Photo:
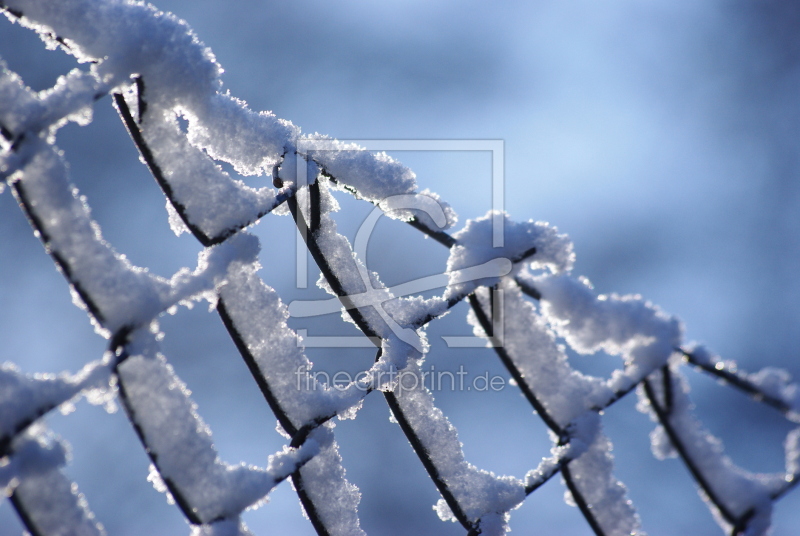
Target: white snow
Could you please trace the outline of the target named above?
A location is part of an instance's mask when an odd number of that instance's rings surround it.
[[[413,216],[422,224],[433,231],[442,231],[453,227],[458,222],[458,217],[454,209],[436,193],[426,189],[417,194],[412,194],[391,195],[384,197],[378,204],[387,216],[394,218],[404,220]],[[407,202],[411,197],[411,203]]]
[[[273,291],[264,285],[255,275],[256,266],[241,266],[221,290],[221,296],[230,314],[284,410],[298,427],[318,416],[341,412],[344,407],[343,401],[354,405],[365,394],[362,387],[360,394],[352,384],[337,397],[334,390],[326,389],[306,374],[311,367],[298,344],[297,337],[285,324],[287,312]],[[472,520],[476,521],[486,516],[486,530],[492,532],[489,527],[500,527],[495,518],[506,519],[506,513],[524,499],[523,483],[510,477],[498,477],[469,465],[464,459],[454,428],[434,405],[430,393],[421,389],[409,391],[394,384],[377,386],[386,389],[395,388],[402,408],[441,473]],[[415,373],[417,350],[390,334],[384,342],[382,357],[370,371],[373,378],[388,377],[380,373],[390,370],[402,370],[404,374]],[[342,476],[331,495],[326,492],[325,503],[335,508],[352,504],[345,512],[354,512],[357,501]],[[322,463],[317,457],[302,469],[303,481],[313,471]],[[348,246],[343,256],[353,259]],[[359,525],[350,523],[348,530],[355,530]],[[333,475],[344,475],[337,469]],[[333,460],[339,455],[332,451]],[[308,491],[317,489],[308,485]]]
[[[551,449],[551,457],[543,458],[537,468],[530,470],[525,476],[525,488],[540,485],[552,476],[557,470],[562,461],[566,460],[568,455],[573,448],[569,445],[554,445]]]
[[[657,425],[650,434],[651,449],[655,458],[662,460],[670,458],[674,458],[678,456],[678,454],[671,442],[667,433],[663,426]]]
[[[504,258],[516,263],[529,263],[533,269],[547,269],[554,273],[569,272],[574,261],[572,244],[566,235],[558,234],[557,229],[544,222],[512,222],[504,212],[501,216],[504,235],[504,247],[493,247],[493,228],[495,212],[491,211],[483,217],[468,221],[463,229],[453,235],[457,242],[456,246],[451,249],[447,265],[448,273],[480,265],[493,259]],[[462,282],[452,279],[445,298],[470,292],[479,286],[491,286],[499,282],[499,274],[494,277],[485,277],[468,282]],[[523,258],[521,257],[535,247],[535,253]]]
[[[270,389],[295,427],[299,428],[319,418],[334,415],[356,405],[366,394],[366,387],[353,386],[343,390],[322,386],[312,373],[312,364],[304,355],[302,341],[295,332],[287,326],[288,311],[274,290],[264,284],[256,274],[259,266],[255,264],[236,264],[228,283],[221,288],[220,296],[239,333],[257,362],[260,371],[269,384]]]
[[[480,521],[481,534],[500,536],[507,531],[508,512],[518,506],[525,498],[523,482],[511,476],[497,476],[490,472],[479,469],[466,461],[455,428],[439,408],[435,406],[433,397],[420,377],[418,360],[408,359],[408,365],[403,371],[405,375],[414,375],[418,381],[412,383],[404,381],[394,389],[399,406],[431,460],[467,518],[472,522]],[[443,499],[434,507],[442,520],[454,520],[455,517]],[[399,353],[405,351],[411,358],[415,351],[410,345],[400,343],[387,351]],[[395,362],[402,360],[392,355],[391,360]]]
[[[625,493],[625,488],[612,474],[613,467],[610,442],[600,431],[600,415],[591,408],[603,405],[614,393],[602,379],[586,376],[571,368],[562,348],[558,345],[545,317],[539,315],[530,302],[524,299],[518,287],[506,277],[501,286],[504,340],[504,348],[525,381],[550,416],[567,435],[570,440],[566,446],[554,446],[553,456],[546,466],[526,475],[529,483],[536,480],[549,465],[557,463],[562,458],[570,460],[569,469],[581,494],[591,507],[593,514],[607,535],[640,534],[640,521]],[[468,319],[473,326],[476,336],[485,336],[474,313],[470,312]],[[569,502],[572,498],[568,491],[566,497]],[[554,433],[553,439],[556,443],[559,439]]]
[[[7,496],[13,492],[40,534],[59,536],[95,536],[106,535],[103,527],[95,521],[94,516],[88,509],[84,498],[77,488],[58,468],[66,463],[68,456],[66,445],[41,426],[35,425],[13,442],[13,455],[3,459],[8,463],[0,464],[0,485]]]
[[[748,375],[747,379],[762,392],[767,395],[783,401],[797,413],[800,408],[800,386],[792,381],[792,377],[790,373],[784,369],[772,367],[765,367],[759,371]]]
[[[0,60],[0,123],[13,134],[20,134],[24,132],[54,132],[61,126],[71,120],[83,125],[88,124],[92,117],[92,106],[95,95],[104,93],[108,89],[89,73],[76,68],[66,75],[60,77],[52,88],[41,92],[37,95],[27,88],[17,74],[9,71],[5,63]]]
[[[443,295],[422,299],[419,285],[388,289],[366,265],[366,238],[381,213],[372,213],[352,247],[329,214],[338,208],[328,189],[344,190],[375,204],[386,216],[407,221],[414,218],[433,231],[451,228],[458,221],[454,210],[430,190],[418,193],[415,173],[391,157],[319,134],[303,135],[298,127],[268,111],[257,112],[222,89],[220,64],[183,20],[135,0],[3,0],[4,6],[25,14],[19,23],[38,32],[49,48],[63,47],[88,67],[71,71],[48,90],[35,94],[0,61],[0,123],[14,138],[0,141],[0,176],[10,184],[41,227],[43,242],[70,279],[76,304],[87,309],[99,333],[106,337],[130,328],[126,359],[117,368],[123,401],[154,459],[149,480],[169,497],[178,493],[202,524],[192,527],[193,536],[249,536],[240,512],[263,503],[272,487],[293,473],[331,535],[361,536],[358,489],[346,480],[330,417],[353,418],[371,390],[392,391],[420,442],[470,523],[479,523],[482,534],[499,535],[508,531],[509,512],[525,500],[525,486],[539,483],[566,461],[575,483],[606,535],[642,534],[637,514],[612,471],[611,443],[602,432],[598,409],[667,364],[675,380],[669,418],[651,433],[652,452],[660,459],[677,455],[666,428],[671,427],[722,503],[736,516],[755,511],[747,535],[767,532],[772,498],[800,473],[800,431],[786,437],[786,474],[755,475],[736,466],[692,414],[687,384],[671,357],[682,342],[681,322],[639,296],[597,295],[588,280],[571,275],[575,257],[570,239],[543,221],[514,222],[496,211],[468,222],[453,238]],[[397,372],[418,376],[429,345],[419,319],[445,314],[448,300],[475,292],[488,311],[487,285],[500,289],[505,350],[559,430],[550,456],[521,480],[481,470],[466,461],[455,429],[420,380],[413,389],[396,381]],[[69,121],[90,123],[94,101],[112,92],[122,92],[169,190],[168,219],[175,234],[196,230],[220,245],[201,251],[195,270],[184,268],[168,279],[131,264],[105,241],[84,200],[69,182],[65,160],[55,144],[58,129]],[[156,318],[165,311],[203,296],[215,305],[218,295],[282,412],[295,430],[315,426],[298,449],[287,447],[265,460],[267,468],[222,462],[187,390],[158,350]],[[319,384],[299,338],[286,324],[288,312],[278,295],[257,276],[259,241],[242,231],[293,194],[309,222],[307,183],[319,179],[321,199],[320,227],[312,236],[343,289],[342,316],[355,308],[380,340],[381,358],[343,390]],[[0,439],[9,439],[9,454],[0,465],[0,484],[25,502],[42,533],[92,535],[104,532],[59,468],[67,462],[67,449],[36,421],[44,413],[83,395],[92,402],[110,404],[115,394],[111,354],[73,375],[24,375],[11,364],[0,367]],[[800,416],[800,390],[786,371],[769,367],[750,375],[696,347],[696,360],[722,368],[791,408],[789,419]],[[578,353],[605,352],[623,357],[624,367],[605,380],[572,370],[559,337]],[[241,175],[277,175],[287,184],[280,190],[252,187],[226,173],[217,162],[227,162]],[[542,294],[538,308],[524,297],[513,278],[529,283]],[[456,518],[444,499],[434,507],[443,521]],[[504,246],[492,247],[498,221],[503,225]],[[486,336],[473,312],[468,318],[477,336]],[[711,504],[721,525],[730,530],[730,521]],[[641,409],[653,414],[640,387]],[[318,285],[336,295],[323,276]]]
[[[794,422],[800,422],[800,385],[792,381],[792,375],[787,370],[769,366],[753,373],[748,373],[740,370],[736,362],[731,360],[724,360],[713,354],[704,345],[692,344],[687,347],[685,351],[690,354],[693,361],[701,365],[708,366],[726,374],[734,376],[757,391],[756,397],[768,397],[783,403],[788,410],[785,414],[786,418]]]
[[[796,428],[788,434],[785,443],[787,480],[791,481],[800,476],[800,428]]]
[[[28,375],[21,373],[15,365],[8,363],[0,364],[0,440],[4,440],[21,431],[20,427],[31,423],[45,413],[76,397],[80,393],[92,390],[97,392],[89,400],[99,403],[109,403],[114,390],[109,386],[111,375],[108,361],[96,361],[88,364],[78,373],[74,375],[63,373],[57,376],[44,374]]]
[[[341,391],[323,386],[310,373],[312,364],[304,355],[300,338],[285,324],[289,313],[273,289],[264,284],[257,276],[258,264],[237,264],[227,284],[221,288],[220,296],[232,320],[258,365],[260,373],[268,382],[270,390],[293,425],[298,429],[317,418],[346,412],[349,408],[357,406],[367,391],[365,386],[357,384]],[[331,534],[362,536],[357,513],[360,496],[358,489],[347,481],[336,444],[329,429],[330,422],[316,431],[331,435],[330,444],[300,470],[305,491],[312,499]]]
[[[412,193],[417,189],[413,172],[384,153],[375,153],[316,134],[300,139],[300,129],[270,112],[252,112],[245,103],[223,92],[219,76],[222,71],[212,52],[200,42],[185,22],[146,4],[123,1],[93,2],[85,0],[64,0],[56,10],[42,0],[13,0],[5,4],[24,13],[20,23],[36,30],[46,40],[52,43],[52,33],[63,38],[78,61],[94,61],[88,72],[75,72],[61,82],[42,102],[34,104],[40,109],[2,122],[15,133],[43,130],[45,123],[54,123],[86,109],[96,97],[116,88],[130,87],[130,77],[139,76],[143,82],[146,110],[136,110],[143,118],[142,131],[176,197],[176,201],[187,208],[189,220],[212,237],[253,223],[259,216],[274,207],[275,193],[269,188],[253,189],[227,176],[211,159],[229,162],[238,173],[249,175],[269,173],[285,152],[293,154],[299,141],[322,149],[310,151],[321,167],[343,184],[356,188],[361,197],[378,202],[391,195]],[[188,134],[184,137],[177,125],[176,116],[188,119]],[[16,91],[13,87],[0,96],[10,99]],[[126,91],[131,106],[136,101],[134,92]],[[455,214],[449,209],[449,224],[455,223]],[[5,86],[14,86],[19,81],[9,79]],[[84,112],[81,121],[91,119]]]
[[[361,496],[357,487],[346,480],[341,458],[336,442],[331,439],[330,444],[311,460],[300,470],[302,487],[316,507],[316,511],[330,534],[336,536],[365,536],[366,534],[360,527],[357,509]],[[332,437],[333,423],[329,422],[317,430],[322,434],[328,434]]]
[[[181,132],[174,114],[168,114],[149,107],[141,127],[146,142],[172,191],[172,200],[183,207],[189,222],[203,231],[208,237],[213,238],[249,225],[276,206],[277,194],[271,187],[251,188],[239,180],[234,180],[200,148],[192,145],[187,137]],[[151,92],[145,91],[146,100]],[[191,115],[190,126],[195,121]]]
[[[602,379],[587,376],[571,368],[563,348],[557,343],[555,335],[545,317],[537,313],[533,305],[525,299],[519,289],[512,281],[506,280],[500,288],[503,294],[503,318],[504,346],[515,365],[519,369],[525,380],[550,414],[560,426],[565,427],[586,411],[605,402],[614,394]],[[477,337],[485,335],[475,315],[471,310],[468,318]],[[485,292],[481,292],[484,304],[488,304]],[[484,305],[484,310],[488,310],[488,306]]]
[[[271,457],[267,469],[242,464],[230,465],[220,460],[212,443],[210,431],[197,414],[186,389],[158,351],[153,335],[140,330],[129,347],[131,355],[118,366],[119,383],[132,418],[144,436],[144,441],[157,461],[159,478],[151,477],[157,488],[166,491],[165,481],[169,479],[200,520],[207,522],[220,518],[229,518],[260,502],[275,485],[319,452],[331,439],[319,434],[312,434],[299,449],[287,449]]]
[[[606,535],[613,536],[644,535],[639,518],[631,502],[626,495],[626,488],[613,475],[613,458],[611,454],[612,446],[609,440],[600,430],[600,416],[595,413],[586,413],[582,426],[591,428],[594,436],[586,451],[579,457],[569,463],[569,470],[576,486],[587,503],[591,506],[592,514]]]
[[[752,509],[756,511],[748,527],[747,535],[765,535],[770,525],[771,503],[770,495],[777,492],[785,485],[786,475],[782,473],[772,474],[755,474],[739,467],[725,454],[722,441],[707,431],[693,413],[693,406],[688,396],[689,390],[688,382],[678,369],[671,366],[672,384],[672,408],[667,419],[683,446],[718,498],[733,516],[740,517]],[[728,532],[731,528],[731,524],[716,507],[707,495],[698,488],[700,495],[707,503],[721,527]],[[645,395],[644,390],[641,386],[638,391],[640,399],[639,410],[650,414],[652,419],[656,420],[655,413]],[[657,455],[664,455],[663,432],[659,431],[650,436],[654,440],[653,449]],[[659,400],[663,400],[663,387],[659,380],[650,382]],[[787,441],[787,469],[792,468],[792,434]]]
[[[579,353],[590,354],[602,350],[611,355],[621,355],[625,361],[625,371],[617,371],[608,383],[614,392],[627,389],[664,364],[680,345],[682,338],[682,327],[679,320],[666,314],[656,306],[644,300],[638,295],[596,295],[589,281],[584,278],[575,279],[566,275],[544,275],[530,279],[542,295],[542,313],[558,335]]]
[[[308,153],[318,164],[324,173],[331,175],[341,184],[354,188],[360,198],[375,202],[379,202],[390,196],[413,193],[416,189],[416,176],[412,171],[383,152],[372,154],[356,144],[342,142],[316,133],[303,137],[298,143],[301,153],[303,147],[309,147]]]
[[[254,258],[258,251],[258,243],[256,237],[240,235],[200,254],[197,268],[193,273],[184,268],[169,280],[150,274],[147,270],[133,266],[124,256],[115,252],[103,238],[98,225],[91,219],[88,207],[76,189],[69,184],[65,164],[58,152],[43,140],[37,139],[24,144],[30,154],[20,172],[11,177],[13,182],[18,181],[25,198],[41,225],[49,252],[59,256],[65,264],[71,278],[80,289],[73,287],[73,295],[81,307],[90,307],[82,298],[87,297],[96,309],[96,328],[107,336],[125,326],[136,326],[145,324],[173,305],[203,292],[210,291],[223,282],[228,263],[237,258]]]

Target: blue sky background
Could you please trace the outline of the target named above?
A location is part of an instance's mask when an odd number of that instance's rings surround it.
[[[264,3],[172,0],[156,4],[188,21],[225,69],[224,86],[256,110],[271,110],[303,128],[346,139],[504,139],[506,209],[515,220],[547,220],[572,237],[577,253],[576,273],[586,275],[600,292],[639,293],[685,321],[687,340],[697,340],[748,371],[775,364],[799,376],[800,262],[800,98],[800,9],[789,2],[544,1],[507,3],[386,1]],[[170,233],[163,201],[107,99],[98,103],[92,125],[63,127],[57,141],[108,240],[135,263],[167,277],[182,266],[194,266],[199,248],[193,238]],[[102,354],[105,342],[94,333],[7,191],[0,198],[0,361],[12,361],[28,372],[74,371]],[[225,461],[262,464],[282,443],[272,417],[216,316],[202,305],[163,320],[164,352],[191,391]],[[125,418],[81,403],[74,414],[47,419],[74,447],[68,470],[111,535],[188,534],[181,514],[146,482],[147,460]],[[439,522],[431,508],[438,496],[380,398],[371,395],[356,420],[339,423],[337,433],[349,478],[362,489],[362,524],[369,534],[464,534],[460,526]],[[618,472],[651,535],[719,533],[679,461],[656,462],[649,453],[649,419],[634,410],[634,395],[606,413],[606,429],[615,445]],[[468,460],[482,468],[522,477],[550,448],[545,429],[511,388],[498,393],[437,393],[437,402],[458,428]],[[781,417],[689,371],[698,413],[739,464],[758,472],[782,469],[782,438],[790,428]],[[417,173],[420,186],[440,193],[458,212],[461,223],[483,215],[490,206],[490,161],[488,153],[396,154]],[[371,243],[368,262],[390,284],[443,270],[446,251],[400,223],[381,221]],[[35,35],[0,19],[0,56],[35,89],[45,89],[76,64],[65,53],[47,51]],[[255,230],[262,241],[262,278],[287,300],[323,296],[320,290],[294,288],[294,233],[289,218],[266,217]],[[511,515],[513,534],[590,534],[578,511],[563,504],[561,483],[553,480]],[[270,504],[244,516],[255,534],[312,534],[287,483],[275,490]],[[503,373],[489,350],[449,351],[436,342],[429,358],[437,366]],[[323,370],[356,370],[369,366],[372,352],[313,349],[308,354]],[[794,534],[800,526],[800,495],[794,494],[776,504],[774,535]],[[469,333],[463,306],[430,327],[430,337]],[[345,211],[336,219],[351,238],[370,207],[340,197]],[[353,333],[333,316],[309,324],[309,334]],[[617,364],[612,358],[575,357],[575,365],[600,374]],[[0,504],[0,536],[21,530],[7,502]]]

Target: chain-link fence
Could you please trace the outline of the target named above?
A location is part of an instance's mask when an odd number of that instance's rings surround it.
[[[433,192],[418,190],[413,172],[386,154],[319,135],[302,135],[297,127],[266,112],[256,113],[222,89],[214,57],[179,19],[138,3],[74,1],[54,3],[5,2],[5,16],[38,32],[50,47],[63,49],[91,66],[71,72],[46,92],[34,93],[17,74],[4,67],[0,84],[0,126],[3,140],[0,173],[39,240],[69,285],[75,304],[86,311],[97,333],[108,341],[105,353],[72,375],[29,375],[8,363],[0,376],[2,483],[23,526],[32,534],[99,534],[105,532],[66,473],[68,450],[42,419],[53,410],[69,408],[80,397],[112,409],[118,402],[150,461],[149,481],[182,513],[194,534],[248,534],[240,516],[288,479],[317,534],[361,534],[358,488],[347,479],[334,431],[334,419],[357,419],[366,399],[382,398],[441,498],[433,508],[442,520],[458,523],[466,534],[504,534],[512,512],[555,476],[563,482],[565,496],[597,535],[641,534],[639,516],[614,472],[611,443],[603,431],[603,414],[619,402],[637,396],[639,409],[657,423],[649,438],[656,458],[680,457],[719,526],[728,534],[762,534],[768,530],[773,503],[793,489],[798,471],[798,435],[791,431],[785,443],[785,471],[762,475],[737,466],[694,414],[684,369],[698,369],[795,422],[800,395],[786,372],[768,367],[751,374],[684,340],[680,321],[638,296],[598,295],[587,280],[572,275],[575,256],[570,240],[547,223],[511,221],[502,210],[502,166],[492,168],[492,210],[452,233],[456,212]],[[195,269],[180,269],[170,278],[158,277],[131,263],[106,242],[79,192],[69,182],[66,160],[55,144],[57,131],[69,122],[88,123],[92,109],[112,102],[143,161],[166,198],[169,224],[175,234],[189,233],[202,245]],[[165,358],[159,319],[165,313],[180,315],[197,300],[209,301],[277,422],[285,444],[261,467],[222,461],[186,387]],[[550,453],[523,474],[502,477],[468,463],[454,425],[433,401],[443,384],[455,392],[517,389],[552,439]],[[440,273],[387,286],[367,264],[370,237],[383,215],[409,225],[448,254]],[[307,250],[331,299],[284,301],[265,281],[258,253],[270,247],[252,231],[278,215],[292,218],[301,242],[296,258],[297,282],[308,280]],[[444,337],[449,349],[489,346],[502,366],[502,375],[433,368],[428,329],[456,307],[466,306],[474,335]],[[315,368],[307,356],[307,347],[372,347],[373,363],[348,370]],[[340,312],[361,334],[299,335],[286,323],[289,318],[313,317]],[[344,193],[372,207],[351,243],[338,230],[333,216]],[[571,355],[601,352],[621,358],[621,366],[604,375],[588,375],[571,366]],[[495,164],[503,156],[494,140],[446,143],[421,141],[407,146],[489,151]],[[271,175],[272,184],[255,188],[230,175]]]

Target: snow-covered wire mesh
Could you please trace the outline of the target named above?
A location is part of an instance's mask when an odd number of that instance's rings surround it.
[[[318,534],[363,534],[358,517],[359,490],[346,479],[331,418],[354,418],[366,396],[381,396],[442,497],[435,508],[441,519],[460,522],[467,534],[504,534],[511,512],[550,478],[560,474],[567,496],[597,535],[643,534],[636,511],[613,471],[612,445],[602,429],[602,413],[634,390],[641,410],[657,423],[650,440],[656,458],[680,456],[719,525],[729,534],[765,534],[773,503],[793,488],[800,473],[800,431],[786,437],[786,472],[757,475],[735,465],[693,412],[682,367],[689,365],[724,381],[797,423],[800,393],[786,372],[769,368],[751,374],[683,340],[681,322],[638,296],[597,295],[587,280],[573,275],[574,254],[570,240],[546,223],[513,221],[494,211],[451,234],[456,212],[435,194],[418,190],[413,172],[392,158],[315,134],[303,135],[298,127],[267,112],[256,113],[221,88],[219,64],[183,21],[138,2],[71,0],[62,2],[7,0],[0,4],[9,18],[38,32],[50,48],[60,47],[91,67],[72,71],[49,90],[37,94],[3,64],[0,76],[0,173],[71,290],[76,305],[85,309],[98,334],[109,340],[107,352],[75,374],[26,375],[9,363],[0,370],[0,481],[26,529],[33,534],[101,534],[105,532],[62,469],[67,459],[63,442],[44,425],[43,415],[82,396],[94,404],[121,405],[152,463],[148,479],[174,503],[197,534],[248,534],[239,514],[262,503],[274,487],[289,478],[308,517]],[[421,370],[429,349],[425,327],[465,300],[475,334],[486,339],[525,398],[551,432],[552,452],[524,476],[497,476],[467,462],[454,426],[435,404]],[[57,130],[68,122],[89,123],[92,107],[111,100],[142,157],[167,199],[170,225],[176,234],[190,232],[204,247],[194,270],[182,269],[166,280],[132,264],[104,240],[83,199],[69,181],[66,164],[55,143]],[[275,416],[287,443],[263,468],[221,461],[188,392],[160,351],[158,316],[199,299],[211,302]],[[292,217],[321,273],[320,285],[337,299],[336,305],[376,348],[374,364],[341,389],[319,384],[299,336],[285,324],[291,310],[259,276],[259,239],[246,230],[273,212]],[[338,232],[331,213],[339,209],[331,190],[346,192],[377,207],[374,214],[402,220],[450,250],[443,293],[428,298],[386,287],[366,266],[364,243],[351,243]],[[570,366],[562,340],[577,353],[605,352],[622,358],[623,366],[604,379],[580,373]],[[251,188],[216,164],[223,161],[242,175],[271,174],[274,187]],[[505,233],[501,245],[494,240],[498,221]]]

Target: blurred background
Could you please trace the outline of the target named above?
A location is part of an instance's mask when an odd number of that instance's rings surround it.
[[[547,220],[572,237],[577,255],[576,273],[590,278],[599,293],[638,293],[685,321],[686,335],[751,372],[772,364],[800,376],[800,328],[800,151],[800,6],[779,0],[707,2],[548,0],[503,3],[406,0],[272,3],[164,0],[156,6],[186,20],[223,65],[225,88],[256,110],[270,110],[304,129],[344,139],[502,139],[505,143],[505,207],[514,220]],[[199,246],[192,237],[170,232],[163,200],[107,98],[97,104],[92,125],[61,128],[57,141],[107,240],[135,264],[167,277],[183,266],[195,267]],[[68,288],[7,191],[0,198],[0,362],[15,362],[24,372],[74,372],[103,353],[106,341],[94,334],[85,314],[72,304]],[[202,305],[162,319],[164,354],[190,389],[225,461],[261,464],[285,442],[274,430],[275,421],[216,315]],[[148,461],[125,417],[81,402],[73,414],[48,416],[47,423],[72,445],[72,462],[65,468],[111,535],[189,534],[184,519],[146,480]],[[356,420],[338,422],[336,431],[348,478],[362,490],[361,525],[371,535],[464,534],[460,525],[440,522],[431,507],[439,496],[379,396],[369,396]],[[635,411],[635,393],[605,412],[605,429],[615,445],[616,468],[651,535],[720,533],[679,460],[655,461],[649,450],[649,417]],[[546,430],[513,386],[498,392],[435,392],[437,403],[458,429],[467,460],[481,468],[521,477],[549,452]],[[738,465],[760,473],[783,470],[783,437],[792,428],[779,414],[687,369],[699,415]],[[459,227],[490,209],[491,153],[392,153],[417,172],[419,186],[441,194],[459,213]],[[443,271],[448,251],[402,223],[382,219],[369,245],[368,264],[389,285]],[[262,241],[262,278],[287,301],[322,297],[312,268],[308,289],[295,288],[295,230],[290,218],[270,215],[252,230]],[[36,34],[0,19],[0,57],[34,90],[46,89],[76,65],[63,51],[47,51]],[[584,535],[591,532],[578,510],[563,503],[563,486],[556,478],[530,497],[511,517],[512,534]],[[493,352],[485,349],[451,350],[442,345],[441,335],[470,335],[463,304],[427,330],[433,345],[427,363],[446,369],[505,375]],[[269,503],[243,516],[255,534],[314,534],[287,482],[273,491]],[[308,349],[317,369],[358,371],[370,365],[373,350]],[[774,535],[795,535],[800,527],[800,492],[776,503]],[[343,210],[335,217],[350,240],[371,207],[339,195]],[[335,315],[292,322],[312,335],[356,334]],[[606,356],[572,356],[576,368],[604,375],[620,363]],[[0,536],[23,532],[7,500],[0,504]],[[267,185],[269,177],[250,177],[248,184]]]

